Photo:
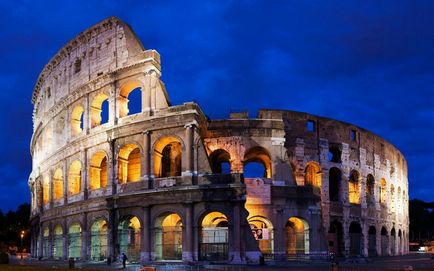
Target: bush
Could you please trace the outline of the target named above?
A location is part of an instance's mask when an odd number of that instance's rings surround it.
[[[0,264],[8,264],[9,262],[9,257],[7,253],[5,252],[0,252]]]

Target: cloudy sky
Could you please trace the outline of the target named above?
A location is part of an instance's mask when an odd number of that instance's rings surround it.
[[[60,48],[82,31],[109,16],[116,15],[131,25],[147,49],[157,49],[162,57],[163,76],[172,104],[178,104],[188,101],[197,101],[211,118],[226,118],[229,111],[248,110],[253,117],[259,108],[287,109],[306,112],[350,122],[372,131],[388,140],[402,151],[409,164],[410,197],[433,201],[434,143],[434,2],[405,0],[377,1],[221,1],[51,1],[4,1],[0,2],[0,103],[2,109],[0,135],[0,210],[14,209],[21,202],[29,201],[27,182],[31,169],[29,146],[32,130],[32,112],[31,95],[36,78],[43,67]]]

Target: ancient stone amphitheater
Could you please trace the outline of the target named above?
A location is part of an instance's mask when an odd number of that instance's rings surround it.
[[[32,201],[31,222],[32,234],[31,251],[32,257],[62,259],[73,258],[92,261],[114,260],[124,251],[132,261],[161,261],[255,263],[261,256],[267,261],[322,258],[332,253],[344,257],[354,257],[407,254],[408,250],[408,185],[406,161],[400,151],[379,136],[354,125],[305,113],[280,110],[260,110],[255,118],[249,118],[246,113],[233,113],[225,120],[208,119],[198,104],[191,102],[172,106],[161,78],[160,55],[154,50],[145,50],[129,26],[117,18],[111,17],[84,31],[58,51],[39,75],[32,96],[34,129],[31,145],[33,168],[29,180]],[[131,109],[134,101],[141,106],[135,110]]]

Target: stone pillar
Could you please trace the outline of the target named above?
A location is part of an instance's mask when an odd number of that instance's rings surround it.
[[[118,94],[115,83],[111,83],[113,84],[110,84],[109,98],[108,97],[109,107],[109,116],[108,123],[110,123],[110,125],[114,125],[117,124],[117,120],[119,117],[119,112],[118,108],[119,108],[117,99],[116,98]]]
[[[117,230],[115,220],[115,211],[112,209],[109,210],[108,225],[107,238],[108,252],[108,256],[112,261],[113,262],[114,261],[116,256],[115,253],[115,249],[117,237],[116,238]]]
[[[233,210],[232,221],[233,219],[232,227],[229,228],[229,258],[230,262],[235,264],[240,263],[241,263],[240,247],[241,235],[240,229],[241,225],[240,220],[240,208],[238,203],[234,203]]]
[[[191,175],[193,174],[194,166],[194,154],[193,150],[194,140],[194,124],[188,124],[184,126],[186,129],[186,139],[185,143],[186,155],[186,161],[185,172],[183,172],[183,175]]]
[[[42,226],[41,224],[38,230],[37,243],[38,257],[43,256],[43,239],[42,241],[43,235],[42,230]]]
[[[285,229],[286,231],[284,220],[283,222],[284,217],[284,213],[282,209],[278,209],[277,212],[274,217],[276,222],[274,226],[273,232],[274,236],[274,252],[276,255],[280,255],[278,257],[279,259],[281,255],[285,255],[286,253],[286,242]]]
[[[81,185],[80,190],[83,195],[84,199],[87,199],[88,194],[89,182],[88,184],[89,176],[89,169],[87,155],[87,149],[83,148],[81,151],[80,155],[80,159],[82,164],[81,173]]]
[[[68,234],[69,230],[66,225],[67,225],[65,220],[64,226],[65,225],[63,228],[64,228],[63,234],[62,239],[63,237],[63,260],[65,260],[69,258],[69,247],[68,242],[69,244],[69,238]]]
[[[107,185],[110,190],[111,190],[112,194],[116,194],[117,192],[117,170],[118,172],[117,166],[116,151],[115,142],[114,138],[109,140],[110,148],[110,157],[108,157],[108,178]]]
[[[145,131],[144,133],[143,131],[144,143],[144,152],[143,156],[144,160],[143,174],[143,178],[149,180],[151,175],[151,165],[150,161],[151,157],[151,132],[149,131]]]
[[[49,195],[48,204],[50,208],[50,209],[54,207],[53,191],[54,185],[54,178],[53,180],[54,174],[52,169],[48,170],[49,180],[49,185],[48,183],[49,189]],[[44,187],[44,180],[42,180],[42,187]],[[44,203],[43,204],[44,206]],[[42,208],[43,210],[43,207]]]
[[[85,213],[83,214],[82,227],[82,232],[81,236],[82,240],[81,255],[81,259],[88,260],[88,247],[90,247],[90,240],[88,232],[87,213]]]
[[[84,108],[83,117],[83,133],[88,134],[90,130],[91,126],[90,125],[90,111],[89,98],[89,94],[86,94],[85,99],[84,105],[83,110]]]
[[[151,238],[150,229],[151,231],[150,222],[151,224],[150,217],[150,211],[149,207],[144,207],[143,214],[142,238],[143,242],[141,242],[141,264],[145,264],[151,261],[150,252],[151,254]]]
[[[68,172],[67,161],[66,159],[62,162],[63,186],[63,203],[66,205],[68,202],[68,192],[69,182],[68,177],[69,179]]]
[[[142,112],[146,112],[150,114],[151,110],[151,77],[150,72],[146,72],[145,74],[144,81],[144,87],[142,90],[141,101],[142,99]]]
[[[182,253],[182,258],[184,262],[192,262],[193,260],[193,248],[194,250],[193,241],[193,227],[194,221],[193,223],[194,217],[194,205],[192,204],[188,204],[185,208],[185,215],[186,213],[185,222],[185,238],[183,235],[182,242],[182,248],[183,246]]]

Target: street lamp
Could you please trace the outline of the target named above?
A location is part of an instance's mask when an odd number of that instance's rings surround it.
[[[24,233],[26,232],[22,231],[20,236],[21,238],[21,259],[23,259],[23,243]]]

